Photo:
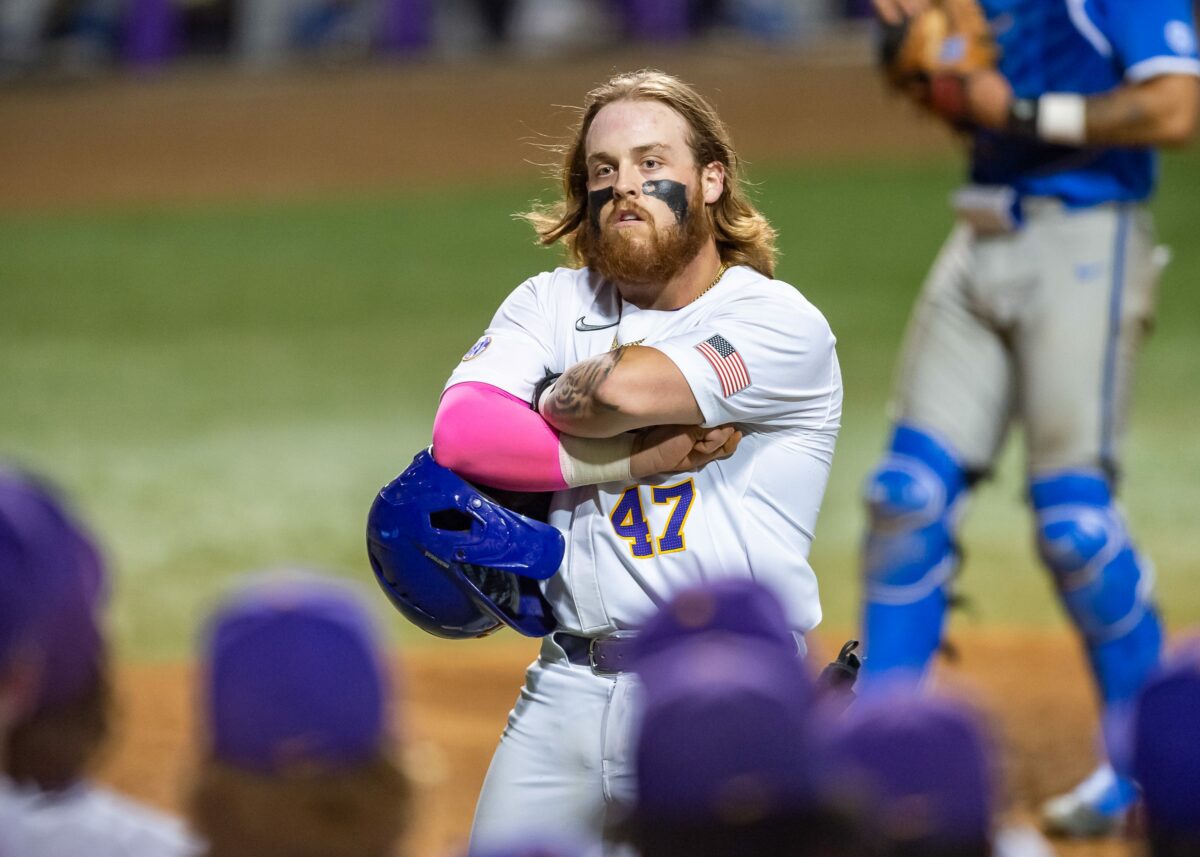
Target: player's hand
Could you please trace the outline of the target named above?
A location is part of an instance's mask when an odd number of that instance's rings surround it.
[[[899,25],[904,19],[914,17],[926,8],[929,0],[872,0],[876,13],[885,22],[892,25]]]
[[[729,457],[736,449],[742,437],[742,433],[729,425],[710,428],[671,425],[652,427],[639,432],[635,439],[630,462],[631,475],[636,479],[660,473],[671,473],[697,470],[712,461]]]
[[[991,70],[976,71],[967,78],[965,90],[966,106],[966,115],[969,121],[979,127],[992,130],[1002,130],[1007,127],[1014,98],[1012,86],[1006,78],[997,71]]]

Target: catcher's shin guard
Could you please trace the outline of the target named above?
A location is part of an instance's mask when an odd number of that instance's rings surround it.
[[[1148,565],[1138,554],[1112,501],[1107,479],[1090,472],[1062,472],[1034,480],[1029,491],[1037,518],[1039,554],[1054,576],[1062,602],[1083,637],[1105,708],[1119,708],[1132,701],[1160,657],[1163,633],[1151,597],[1152,581]]]
[[[897,425],[885,460],[868,480],[864,494],[870,515],[870,528],[863,551],[864,625],[867,653],[864,663],[865,688],[872,679],[902,671],[921,674],[940,644],[949,597],[948,588],[959,562],[955,538],[960,502],[966,496],[967,476],[954,455],[936,439],[910,426]]]

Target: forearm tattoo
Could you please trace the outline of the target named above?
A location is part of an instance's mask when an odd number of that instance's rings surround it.
[[[569,421],[586,420],[600,413],[609,413],[617,409],[613,406],[597,401],[595,394],[603,382],[617,366],[629,346],[624,346],[580,362],[566,370],[555,384],[544,408],[544,415],[552,424],[558,419]]]

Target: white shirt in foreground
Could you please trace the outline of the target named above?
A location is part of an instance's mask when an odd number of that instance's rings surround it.
[[[91,783],[83,782],[60,792],[50,793],[15,784],[10,780],[0,775],[0,857],[194,857],[202,852],[200,844],[189,835],[182,821]]]

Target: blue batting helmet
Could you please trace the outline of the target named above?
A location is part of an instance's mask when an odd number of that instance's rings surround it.
[[[432,635],[454,639],[481,637],[507,625],[527,636],[545,636],[556,628],[551,609],[537,585],[557,572],[565,550],[563,535],[556,528],[511,510],[438,463],[426,449],[416,456],[410,466],[380,491],[368,513],[367,550],[377,581],[395,607],[409,620]]]

